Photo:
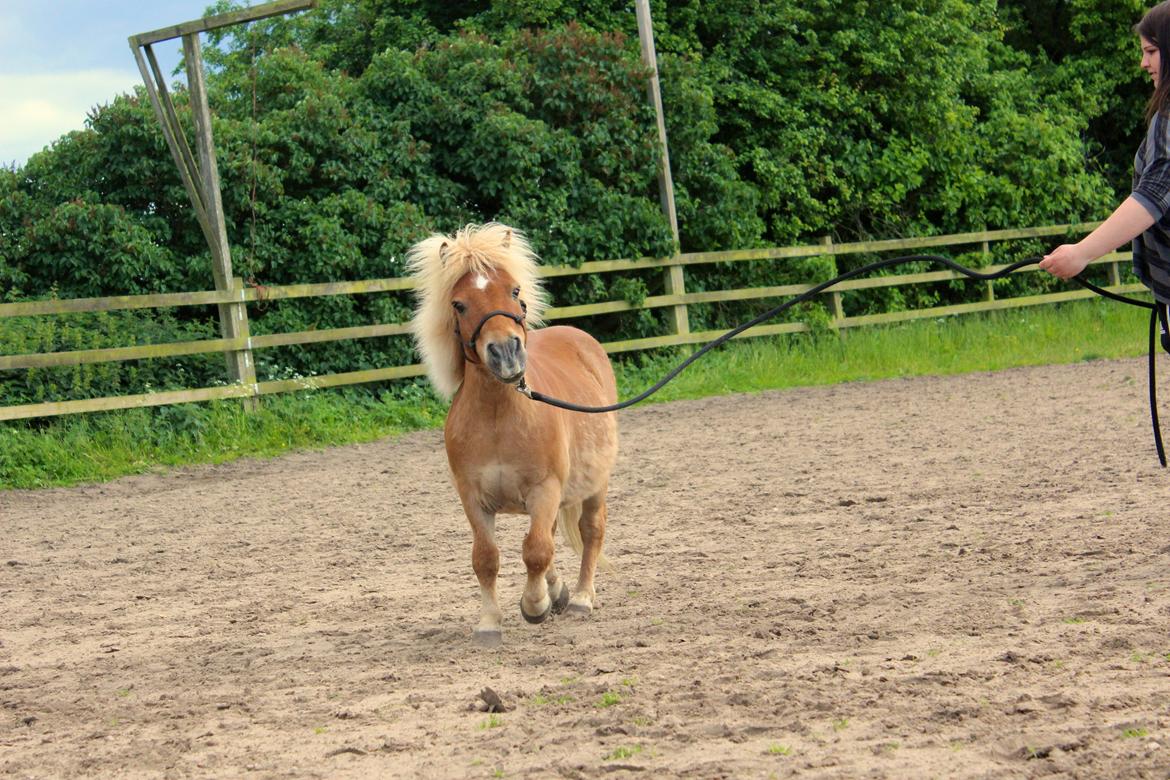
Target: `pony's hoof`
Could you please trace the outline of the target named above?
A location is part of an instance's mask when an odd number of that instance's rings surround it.
[[[489,629],[485,630],[477,629],[473,633],[473,642],[482,647],[499,647],[502,643],[502,633],[500,629]]]
[[[587,617],[592,614],[593,608],[592,604],[587,601],[574,599],[568,603],[567,610],[569,614]]]
[[[565,611],[565,609],[569,602],[570,596],[570,591],[566,584],[562,582],[559,594],[552,603],[551,610],[553,614],[559,614]]]
[[[523,599],[521,601],[520,610],[523,617],[529,624],[538,624],[544,622],[552,612],[553,603],[551,599],[546,598],[546,606],[542,613],[535,615],[530,615],[525,611]]]

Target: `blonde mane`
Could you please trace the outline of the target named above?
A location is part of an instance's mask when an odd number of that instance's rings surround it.
[[[411,331],[433,385],[442,396],[450,398],[463,382],[464,360],[460,345],[454,334],[455,318],[449,297],[455,285],[467,272],[485,273],[498,268],[515,279],[527,304],[527,322],[530,328],[540,325],[547,305],[547,297],[537,275],[537,258],[522,233],[499,223],[488,223],[483,225],[467,225],[452,236],[434,234],[416,244],[407,255],[408,270],[415,281],[416,309],[411,322]]]

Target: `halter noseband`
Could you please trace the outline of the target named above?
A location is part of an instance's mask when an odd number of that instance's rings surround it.
[[[513,320],[524,329],[528,305],[521,299],[520,304],[522,311],[519,315],[503,310],[494,310],[487,313],[483,316],[469,339],[464,341],[461,334],[458,318],[455,325],[455,332],[465,352],[465,358],[473,362],[478,362],[478,356],[476,350],[476,342],[485,324],[492,318],[498,316],[503,316]]]

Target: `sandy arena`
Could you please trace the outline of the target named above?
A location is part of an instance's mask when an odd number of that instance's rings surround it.
[[[269,460],[183,470],[70,489],[0,493],[0,775],[13,777],[832,778],[1166,778],[1170,773],[1170,473],[1157,466],[1147,416],[1144,359],[950,377],[884,381],[645,406],[621,413],[622,449],[611,490],[607,550],[618,571],[598,573],[598,608],[588,620],[558,615],[539,627],[523,623],[517,606],[524,575],[519,551],[528,518],[500,517],[504,647],[486,651],[469,640],[480,609],[466,522],[450,485],[439,431]],[[485,687],[498,694],[506,711],[491,714],[474,706]],[[561,566],[575,572],[576,558],[560,544]]]

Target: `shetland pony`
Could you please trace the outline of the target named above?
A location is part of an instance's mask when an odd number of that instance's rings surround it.
[[[608,481],[618,451],[615,415],[573,413],[532,401],[516,390],[523,380],[545,393],[580,404],[604,405],[616,402],[616,386],[611,364],[600,343],[579,329],[560,326],[529,330],[539,324],[548,301],[537,276],[537,260],[523,234],[499,223],[463,227],[455,236],[433,235],[415,245],[406,259],[416,283],[417,305],[411,329],[433,385],[442,395],[453,398],[443,432],[452,477],[473,534],[472,565],[481,589],[482,615],[472,637],[483,645],[500,643],[502,616],[497,595],[499,551],[493,536],[497,513],[529,514],[531,523],[521,549],[528,576],[520,601],[521,615],[530,623],[541,623],[553,612],[591,613],[595,603],[594,572],[603,551]],[[571,596],[554,563],[553,525],[557,525],[581,558],[578,578]]]

